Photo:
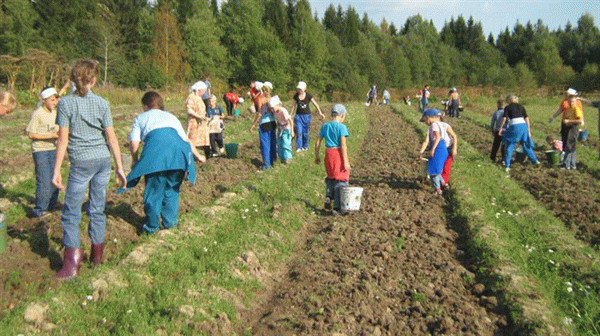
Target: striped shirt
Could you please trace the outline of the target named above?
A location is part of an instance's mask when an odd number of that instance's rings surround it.
[[[68,151],[70,161],[81,161],[106,158],[110,157],[110,153],[107,141],[104,134],[104,130],[113,125],[110,107],[108,101],[101,97],[96,95],[89,91],[83,98],[76,93],[70,94],[62,98],[57,107],[57,124],[61,127],[69,128],[69,136]]]

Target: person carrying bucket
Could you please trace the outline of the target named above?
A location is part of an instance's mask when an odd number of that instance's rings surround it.
[[[347,113],[345,106],[341,104],[335,104],[331,110],[331,116],[332,120],[322,126],[317,140],[315,144],[315,164],[320,164],[320,156],[319,149],[324,140],[326,149],[324,163],[327,174],[326,183],[326,198],[324,207],[326,211],[332,209],[332,215],[343,215],[348,213],[341,209],[341,188],[348,186],[350,168],[350,163],[347,151],[347,144],[346,139],[349,135],[347,126],[343,123]]]

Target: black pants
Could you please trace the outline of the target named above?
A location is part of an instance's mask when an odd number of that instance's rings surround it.
[[[226,106],[227,113],[229,116],[233,115],[233,104],[227,98],[223,97],[224,102]]]
[[[494,133],[494,139],[491,151],[490,158],[491,160],[495,162],[496,161],[496,157],[498,150],[500,147],[502,142],[502,138],[498,133],[496,130]],[[502,150],[502,158],[504,155],[503,156],[504,151],[504,147]]]
[[[222,133],[210,133],[210,142],[211,152],[214,156],[214,154],[219,154],[219,150],[224,147],[223,142],[223,137]]]

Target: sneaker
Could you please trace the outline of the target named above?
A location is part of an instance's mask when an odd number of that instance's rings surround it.
[[[506,169],[505,167],[505,172],[508,172],[506,173],[510,172],[511,168],[507,167]]]
[[[224,148],[220,148],[219,152],[221,155],[225,155],[226,153]]]
[[[439,189],[435,189],[434,194],[437,195],[442,195],[443,193],[443,192],[441,188],[437,188]]]
[[[295,150],[297,151],[296,152],[298,153],[302,151],[303,150],[299,148]]]
[[[331,200],[328,198],[326,198],[324,205],[324,209],[326,210],[330,210],[332,209]]]

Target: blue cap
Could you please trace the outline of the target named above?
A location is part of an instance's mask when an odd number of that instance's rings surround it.
[[[425,110],[420,121],[424,121],[426,117],[435,117],[442,116],[443,114],[443,112],[437,109],[431,108],[426,110]]]
[[[344,105],[340,104],[336,104],[332,106],[331,110],[331,114],[332,116],[336,116],[343,115],[347,113],[347,111]]]

